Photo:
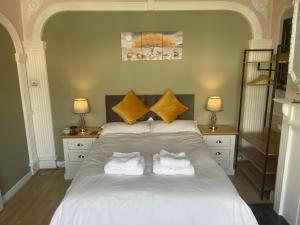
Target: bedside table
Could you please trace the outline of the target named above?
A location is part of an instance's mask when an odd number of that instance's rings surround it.
[[[234,159],[235,151],[236,137],[239,133],[232,127],[228,125],[218,125],[218,129],[214,131],[211,130],[208,125],[198,125],[198,127],[204,138],[204,139],[208,146],[208,149],[213,153],[218,164],[223,168],[227,175],[234,175],[235,171],[234,170]]]
[[[65,173],[64,178],[67,180],[73,179],[73,178],[76,174],[79,168],[81,163],[87,155],[94,141],[99,137],[101,130],[101,128],[87,128],[87,133],[85,134],[81,134],[79,133],[75,135],[65,134],[62,133],[60,137],[61,137],[63,141],[63,145],[65,162]]]

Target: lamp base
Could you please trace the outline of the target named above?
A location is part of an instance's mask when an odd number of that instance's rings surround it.
[[[217,121],[216,113],[215,112],[211,112],[210,124],[210,128],[213,132],[214,131],[217,129],[216,123]]]
[[[80,126],[79,133],[81,134],[85,134],[86,133],[85,124],[85,114],[80,114],[80,121],[79,122]]]
[[[213,131],[215,131],[219,128],[216,126],[211,126],[209,128]]]
[[[80,129],[79,133],[82,134],[86,134],[86,129]]]

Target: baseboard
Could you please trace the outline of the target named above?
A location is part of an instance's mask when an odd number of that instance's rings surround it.
[[[65,168],[65,161],[56,161],[56,164],[58,168]]]
[[[5,203],[15,195],[28,181],[32,176],[31,170],[30,172],[29,172],[14,185],[6,194],[4,194],[3,198],[3,202]]]
[[[34,162],[36,163],[30,163],[30,166],[32,175],[33,175],[40,169],[39,165],[39,161]]]
[[[40,160],[39,163],[39,168],[42,169],[46,169],[55,168],[57,167],[56,162],[56,160]]]

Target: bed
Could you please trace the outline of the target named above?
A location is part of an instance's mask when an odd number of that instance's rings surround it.
[[[133,134],[125,133],[100,135],[99,139],[94,144],[88,156],[84,161],[60,205],[52,218],[51,225],[257,225],[256,219],[247,205],[240,197],[229,179],[212,157],[199,133],[186,131],[171,133],[149,133]],[[195,167],[195,176],[157,176],[152,173],[152,155],[161,149],[165,149],[177,152],[185,151]],[[109,176],[104,174],[103,168],[113,151],[129,152],[138,151],[145,157],[146,167],[144,176]],[[193,96],[184,96],[187,100],[180,100],[186,103],[193,104]],[[186,119],[191,119],[192,114],[186,114]],[[113,102],[107,99],[107,106]],[[114,118],[111,114],[106,118]]]

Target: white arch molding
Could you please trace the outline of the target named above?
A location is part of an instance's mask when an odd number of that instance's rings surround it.
[[[17,54],[23,54],[23,48],[20,39],[16,30],[12,24],[7,17],[0,13],[0,24],[6,29],[13,41],[14,46]]]
[[[48,7],[41,12],[36,19],[33,26],[30,39],[35,41],[42,40],[43,29],[45,25],[49,18],[58,13],[66,11],[152,11],[150,10],[159,11],[177,11],[200,10],[198,11],[207,10],[224,10],[237,12],[246,18],[252,30],[253,39],[263,39],[263,33],[261,24],[258,19],[255,13],[245,5],[239,3],[227,1],[198,1],[200,2],[192,1],[165,1],[156,2],[152,0],[148,0],[148,2],[124,2],[126,1],[118,2],[101,2],[89,1],[80,2],[76,1],[72,2],[63,2],[54,4]]]
[[[38,169],[38,158],[36,149],[32,117],[32,113],[28,87],[27,80],[26,68],[25,64],[26,60],[26,56],[24,53],[21,41],[17,32],[13,25],[6,16],[0,13],[0,24],[6,29],[10,36],[13,42],[16,51],[15,56],[17,68],[20,90],[22,106],[26,135],[27,145],[29,157],[30,164],[29,165],[31,169],[33,175]]]

